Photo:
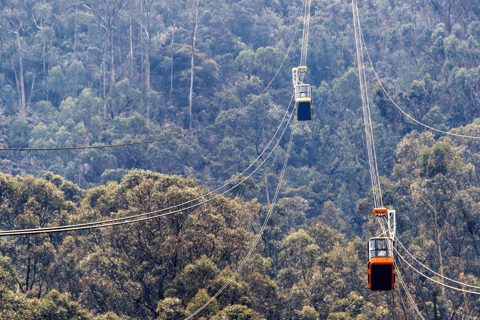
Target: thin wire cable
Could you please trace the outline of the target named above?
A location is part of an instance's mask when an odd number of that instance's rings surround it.
[[[397,243],[399,243],[403,249],[410,257],[424,268],[438,276],[447,280],[461,285],[480,290],[480,287],[467,284],[467,283],[460,282],[442,275],[429,268],[429,267],[425,265],[416,258],[409,252],[398,238],[399,237],[395,237],[397,241]]]
[[[408,289],[404,279],[403,278],[402,274],[400,271],[399,264],[396,262],[394,262],[395,267],[396,271],[395,271],[399,278],[401,283],[404,290],[407,294],[407,297],[411,305],[412,304],[413,305],[415,310],[422,320],[426,320],[425,319],[422,314],[415,302],[415,300],[412,296]],[[405,304],[404,307],[405,309]]]
[[[423,316],[417,306],[414,299],[409,291],[402,274],[398,271],[398,277],[400,281],[400,283],[404,290],[407,295],[407,297],[409,301],[416,311],[419,316],[424,320]],[[380,219],[377,219],[381,227],[383,234],[387,234],[386,235],[389,239],[393,239],[390,233],[390,230],[384,226],[383,221],[380,217]],[[393,253],[394,249],[394,247],[392,241],[387,241],[387,245],[390,252]],[[399,269],[396,262],[394,260],[394,264],[395,270],[399,271]]]
[[[270,217],[272,214],[274,206],[278,197],[279,191],[281,187],[286,169],[291,147],[296,124],[296,121],[293,124],[289,142],[286,154],[284,160],[283,166],[277,186],[274,197],[271,204],[267,215],[261,228],[257,234],[253,238],[251,247],[247,254],[243,259],[238,267],[223,286],[203,305],[193,313],[184,320],[189,320],[200,312],[216,299],[234,279],[239,273],[243,268],[247,261],[250,257],[254,251],[265,229]]]
[[[362,102],[362,106],[367,147],[367,151],[371,181],[375,207],[383,207],[382,193],[379,181],[379,176],[374,141],[369,102],[367,91],[365,70],[363,52],[359,30],[359,17],[358,15],[357,0],[352,0],[352,9],[354,24],[354,29],[357,58],[357,64]]]
[[[244,112],[248,108],[254,104],[270,87],[273,82],[277,77],[284,65],[292,48],[301,20],[299,19],[296,26],[294,34],[283,60],[276,72],[274,76],[260,94],[246,106],[235,112],[234,114],[215,123],[205,127],[178,134],[164,138],[155,139],[136,142],[116,144],[106,145],[81,146],[77,147],[65,147],[43,148],[0,148],[0,152],[21,151],[49,151],[72,150],[97,149],[106,148],[123,147],[135,145],[147,144],[181,138],[186,136],[193,135],[197,133],[214,127],[227,121],[232,119],[239,114]],[[302,7],[302,13],[304,7]]]
[[[371,177],[374,202],[376,207],[383,206],[382,193],[380,186],[376,154],[375,153],[375,149],[373,131],[371,121],[371,117],[368,96],[367,92],[365,71],[363,55],[363,49],[360,41],[359,24],[360,20],[358,15],[357,0],[352,0],[352,10],[354,22],[355,41],[356,47],[360,87],[361,88],[362,106],[363,112],[369,162],[369,169]],[[410,302],[422,319],[424,319],[418,308],[405,283],[401,274],[399,273],[399,279]],[[389,231],[391,230],[386,231],[381,220],[379,220],[383,233],[390,237]],[[391,242],[387,241],[390,252],[393,252]]]
[[[472,294],[479,295],[480,295],[480,292],[477,292],[463,289],[454,287],[440,282],[424,274],[420,271],[411,265],[396,249],[395,247],[394,249],[395,251],[402,260],[412,269],[419,274],[423,276],[429,280],[447,288],[449,288],[458,291]]]
[[[396,262],[394,260],[394,266],[402,287],[407,295],[408,300],[422,320],[425,320],[418,307],[415,302],[415,301],[410,292],[401,273],[400,274],[399,269]],[[379,219],[377,219],[381,227],[383,233],[386,234],[389,239],[391,239],[390,231],[388,228],[386,229],[383,223],[383,220]],[[391,253],[395,250],[392,241],[387,241],[388,248]]]
[[[372,70],[382,90],[397,109],[404,115],[415,123],[428,129],[443,134],[461,138],[474,139],[480,140],[480,136],[474,136],[459,134],[451,132],[441,130],[430,126],[416,119],[410,115],[399,106],[398,105],[389,94],[383,85],[376,71],[372,61],[370,57],[363,35],[363,33],[360,26],[360,32],[362,36],[362,41],[365,47],[366,54],[372,68]]]
[[[141,214],[115,219],[111,219],[102,221],[71,225],[63,226],[42,228],[42,230],[53,230],[67,227],[82,226],[89,226],[93,225],[126,220],[149,215],[155,213],[157,213],[177,208],[205,197],[211,194],[216,192],[225,187],[232,182],[249,170],[259,159],[261,159],[271,144],[274,140],[280,129],[289,111],[288,111],[293,100],[293,95],[288,106],[282,120],[277,129],[274,135],[260,154],[245,170],[235,177],[226,181],[223,185],[214,190],[211,191],[206,194],[191,200],[172,206],[158,210]],[[5,231],[0,231],[0,232],[7,233],[12,232],[38,230],[38,227],[33,229],[24,229]],[[241,184],[252,175],[250,175],[240,182]],[[271,154],[271,152],[264,161],[261,164],[266,161]],[[286,130],[281,134],[283,135]]]
[[[307,55],[308,51],[309,26],[310,22],[310,16],[311,0],[306,0],[305,6],[306,6],[305,12],[304,15],[304,24],[302,42],[301,53],[300,66],[306,66]]]
[[[274,197],[271,203],[269,210],[262,226],[257,235],[254,236],[250,249],[247,254],[243,259],[238,267],[223,286],[204,304],[193,313],[184,320],[189,320],[195,316],[199,313],[218,297],[235,278],[243,268],[247,261],[250,257],[255,249],[265,229],[271,215],[273,211],[274,206],[277,200],[286,169],[291,148],[296,124],[294,121],[291,132],[286,154],[285,155],[283,167],[280,176],[275,192]],[[310,10],[309,5],[311,4],[311,0],[305,0],[305,12],[309,14]],[[307,36],[307,43],[305,43],[305,27],[304,30],[304,36],[302,40],[302,52],[304,47],[308,46],[308,33]],[[304,19],[304,28],[308,22],[306,16]],[[305,54],[305,66],[306,64],[306,52]],[[303,58],[303,51],[302,56]]]
[[[382,191],[380,185],[378,168],[374,142],[373,130],[371,120],[371,116],[368,96],[367,91],[365,69],[363,51],[363,47],[361,41],[361,34],[359,14],[358,13],[357,0],[352,0],[352,10],[354,22],[355,41],[357,56],[357,63],[361,93],[365,129],[369,162],[369,167],[372,183],[372,188],[375,206],[376,207],[383,206]],[[410,302],[422,320],[424,320],[424,318],[417,306],[406,285],[401,273],[398,273],[398,277],[403,288]],[[378,219],[383,232],[391,240],[390,230],[385,230],[382,220]],[[386,241],[390,252],[393,252],[393,245],[390,241]],[[395,261],[394,266],[396,267]]]
[[[452,133],[437,129],[429,126],[417,120],[411,116],[398,106],[388,93],[381,82],[379,77],[375,69],[372,61],[369,55],[368,51],[360,23],[360,20],[358,19],[358,27],[361,38],[362,43],[365,48],[366,53],[371,66],[376,78],[380,85],[382,89],[389,99],[400,112],[416,123],[429,129],[437,132],[457,137],[473,139],[480,139],[480,137],[471,136]],[[394,246],[393,248],[402,259],[404,261],[414,270],[427,278],[432,281],[436,283],[455,290],[464,292],[469,293],[480,295],[480,293],[472,291],[456,288],[437,281],[425,275],[416,269],[407,261],[401,256]],[[416,261],[425,268],[437,275],[443,278],[456,283],[459,284],[470,287],[480,289],[479,287],[474,286],[463,283],[457,281],[441,275],[432,270],[423,264],[410,254],[396,236],[397,240],[408,254]],[[382,228],[383,230],[383,224],[381,224]],[[358,11],[356,16],[358,17]]]
[[[219,194],[217,194],[206,201],[200,202],[190,206],[162,214],[158,214],[148,217],[145,216],[161,212],[187,204],[206,197],[208,194],[212,194],[214,191],[212,191],[195,199],[167,208],[132,216],[96,222],[63,226],[32,229],[24,229],[4,231],[0,231],[0,236],[12,236],[38,234],[73,231],[84,230],[107,227],[112,226],[116,226],[130,223],[144,221],[166,216],[186,210],[194,208],[198,206],[209,202],[219,197],[232,190],[252,176],[256,172],[257,172],[272,154],[278,145],[286,130],[293,116],[293,112],[292,112],[286,125],[280,137],[277,141],[273,148],[253,172],[252,172],[240,182],[236,184],[232,187]],[[223,186],[215,190],[215,191],[228,185],[226,182]],[[289,109],[293,99],[293,95],[288,108]]]
[[[365,97],[367,102],[366,107],[368,115],[369,128],[371,140],[372,150],[370,157],[374,158],[373,165],[374,165],[373,169],[375,172],[377,197],[379,202],[380,207],[383,207],[383,202],[378,165],[375,146],[371,117],[371,113],[370,109],[369,98],[367,91],[367,84],[365,72],[365,67],[363,49],[361,45],[361,56],[362,68],[363,82]],[[358,28],[357,32],[361,31],[360,20],[359,16],[358,11],[357,1],[355,0],[355,8]]]
[[[126,223],[144,221],[140,219],[130,220],[134,218],[146,216],[152,214],[170,210],[195,201],[217,191],[226,186],[231,182],[236,180],[236,176],[220,187],[206,194],[186,202],[177,205],[162,209],[132,216],[95,222],[63,226],[29,229],[24,229],[0,231],[0,236],[13,236],[20,235],[70,231],[92,229],[96,226],[101,227],[113,226],[125,223],[112,223],[121,221],[132,220]],[[261,158],[278,132],[287,114],[294,97],[292,94],[292,97],[282,120],[274,136],[262,152],[239,176],[245,173],[257,161]],[[222,195],[238,186],[252,176],[270,156],[275,148],[277,147],[281,137],[280,137],[273,149],[269,154],[253,172],[243,180],[219,195]],[[194,207],[194,205],[186,208],[162,215],[156,215],[150,218],[155,218],[175,213]],[[283,135],[291,119],[292,114],[282,134]],[[287,52],[287,56],[293,42],[293,41],[293,39]],[[299,23],[298,21],[295,35],[298,29]]]

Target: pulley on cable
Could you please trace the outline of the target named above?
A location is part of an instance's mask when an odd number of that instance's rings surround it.
[[[388,229],[386,234],[382,234],[381,236],[372,238],[368,241],[368,288],[373,291],[387,291],[395,289],[395,269],[393,253],[394,240],[396,227],[395,220],[395,210],[388,210],[385,208],[375,208],[373,211],[373,215],[379,218],[387,216]]]
[[[310,85],[303,83],[304,76],[307,70],[307,66],[300,66],[296,68],[292,68],[292,75],[295,92],[295,103],[296,117],[298,121],[307,121],[312,119],[313,115],[312,94],[312,90]]]

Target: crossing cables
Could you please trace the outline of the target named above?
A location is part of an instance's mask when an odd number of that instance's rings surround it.
[[[260,169],[264,163],[268,160],[275,150],[288,127],[289,124],[293,117],[293,111],[290,113],[289,110],[293,100],[293,95],[283,119],[274,135],[262,152],[240,175],[244,174],[248,170],[263,156],[277,135],[288,113],[290,114],[287,123],[273,148],[257,167],[247,176],[241,181],[224,191],[211,197],[206,197],[226,187],[237,178],[230,179],[222,186],[199,197],[170,207],[136,215],[126,217],[95,222],[54,227],[50,227],[31,229],[20,229],[16,230],[0,231],[0,236],[14,236],[52,233],[85,230],[115,226],[150,220],[161,217],[170,215],[181,212],[185,210],[194,208],[200,205],[205,204],[219,197],[232,190],[244,182]],[[208,199],[200,202],[193,203],[206,198]],[[192,204],[186,207],[178,208],[188,204]],[[160,213],[167,211],[166,213]]]

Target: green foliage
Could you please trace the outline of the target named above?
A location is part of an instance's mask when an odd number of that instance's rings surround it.
[[[301,311],[297,311],[297,315],[296,319],[301,320],[314,320],[319,318],[319,314],[313,307],[309,306],[303,306],[302,310]]]
[[[189,315],[196,311],[206,303],[210,300],[210,296],[208,294],[205,289],[200,289],[196,295],[193,299],[187,306],[186,310]],[[218,302],[214,298],[203,310],[198,313],[197,317],[205,319],[210,318],[218,312]]]
[[[185,317],[185,311],[182,306],[181,300],[177,298],[166,298],[158,302],[157,310],[156,311],[159,315],[158,320],[173,320],[183,318]]]
[[[370,219],[372,203],[352,26],[350,2],[313,3],[309,38],[307,82],[313,85],[314,120],[297,125],[280,200],[270,208],[289,139],[271,140],[286,112],[292,89],[290,70],[298,64],[301,26],[294,36],[303,1],[201,1],[195,49],[192,53],[192,33],[196,7],[185,1],[118,0],[94,1],[5,1],[0,8],[1,45],[0,74],[0,143],[3,148],[101,146],[161,139],[185,133],[191,117],[194,130],[223,121],[251,102],[251,106],[223,124],[181,138],[117,148],[7,153],[0,154],[0,229],[33,228],[124,217],[170,207],[200,197],[249,167],[256,158],[256,173],[228,194],[200,207],[129,226],[71,234],[59,234],[1,239],[0,252],[7,258],[0,260],[1,318],[19,319],[93,317],[81,310],[85,307],[100,319],[135,318],[182,318],[189,314],[226,282],[247,252],[252,235],[258,232],[271,208],[273,212],[254,255],[203,317],[218,319],[379,319],[388,317],[390,297],[371,295],[365,288],[365,239],[380,232]],[[437,129],[479,136],[480,32],[478,5],[471,1],[417,3],[407,0],[359,3],[360,21],[369,56],[381,80],[371,83],[371,114],[384,203],[398,210],[398,236],[417,257],[434,269],[478,285],[478,244],[480,145],[475,141],[442,138],[419,127],[395,107],[383,89],[407,114]],[[472,297],[462,302],[446,290],[439,299],[439,313],[449,315],[457,304],[466,317],[478,315],[480,306]],[[414,318],[413,308],[396,303],[395,311]],[[188,111],[192,55],[193,65],[192,118]],[[417,283],[419,278],[406,272],[406,282]],[[257,168],[271,150],[273,155]],[[294,43],[283,63],[292,38]]]
[[[232,305],[225,308],[212,318],[212,320],[257,320],[259,319],[255,311],[245,306],[241,305]]]
[[[65,296],[61,295],[58,291],[52,290],[46,295],[44,299],[40,300],[35,299],[30,303],[32,303],[31,307],[34,311],[33,319],[40,319],[45,318],[55,320],[61,320],[66,319],[71,320],[75,319],[86,320],[91,319],[91,315],[86,311],[81,309],[79,304],[73,301],[69,301]]]

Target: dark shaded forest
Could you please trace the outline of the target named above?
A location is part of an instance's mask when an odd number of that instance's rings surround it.
[[[277,203],[272,203],[287,148],[289,128],[275,149],[269,143],[288,110],[293,88],[290,71],[300,63],[303,1],[265,0],[258,1],[73,0],[0,0],[0,148],[40,148],[98,146],[161,139],[211,126],[215,126],[181,138],[124,147],[51,151],[0,151],[0,230],[8,230],[56,226],[120,218],[168,207],[203,196],[245,170],[257,157],[267,160],[254,175],[232,191],[205,204],[172,215],[123,226],[84,231],[0,238],[0,318],[7,319],[183,319],[194,312],[219,290],[241,263],[273,204],[273,214],[252,257],[234,281],[195,319],[418,319],[414,309],[399,286],[392,292],[370,292],[367,287],[367,239],[381,232],[370,216],[373,206],[357,67],[351,2],[339,0],[312,0],[306,81],[313,86],[314,120],[297,124],[285,176]],[[480,286],[480,140],[443,136],[423,128],[400,113],[381,89],[371,66],[367,65],[375,144],[385,204],[397,210],[397,236],[419,260],[435,271],[465,283]],[[416,119],[441,130],[480,137],[480,9],[474,1],[442,0],[420,1],[404,0],[374,1],[359,2],[360,20],[369,54],[385,88],[398,105]],[[448,289],[428,281],[400,262],[398,266],[423,316],[433,320],[433,290],[437,291],[439,319],[468,319],[480,315],[480,302],[477,296]],[[246,106],[246,110],[225,121]],[[273,155],[266,159],[265,148]]]

